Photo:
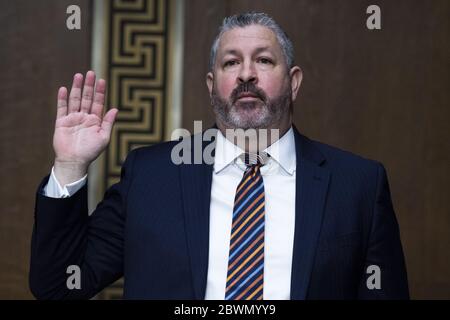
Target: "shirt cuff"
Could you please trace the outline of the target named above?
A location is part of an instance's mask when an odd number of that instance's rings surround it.
[[[65,198],[70,197],[83,187],[86,183],[87,178],[87,174],[80,179],[74,182],[67,184],[62,187],[59,183],[54,173],[54,169],[52,166],[52,170],[47,184],[44,188],[44,192],[45,196],[53,198]]]

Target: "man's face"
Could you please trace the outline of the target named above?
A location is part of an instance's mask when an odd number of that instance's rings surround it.
[[[290,108],[299,86],[301,78],[300,68],[296,67],[288,70],[284,56],[275,34],[268,28],[257,25],[253,25],[243,28],[235,28],[224,33],[219,42],[213,73],[208,73],[207,82],[216,116],[216,120],[219,128],[274,128],[283,129],[291,124],[291,113]],[[290,79],[293,74],[295,78],[295,83]]]

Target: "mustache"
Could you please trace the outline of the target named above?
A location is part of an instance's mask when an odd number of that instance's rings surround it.
[[[232,91],[230,98],[230,99],[234,104],[237,100],[239,95],[242,93],[246,92],[251,93],[257,97],[265,103],[267,101],[267,97],[264,91],[256,86],[253,82],[244,82],[240,84]]]

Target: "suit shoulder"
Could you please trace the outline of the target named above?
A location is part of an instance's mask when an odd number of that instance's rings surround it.
[[[385,168],[381,162],[371,159],[366,158],[362,156],[321,142],[314,141],[312,142],[315,146],[323,155],[327,159],[325,164],[332,173],[332,180],[335,185],[345,189],[353,188],[358,192],[364,191],[367,194],[375,194],[381,176],[386,176],[387,179]]]
[[[354,170],[356,169],[365,170],[375,170],[375,173],[380,167],[384,167],[379,161],[367,158],[349,151],[317,141],[311,140],[313,144],[325,157],[330,165],[335,168],[345,169],[346,168]]]
[[[146,163],[146,167],[151,164],[167,164],[171,163],[171,152],[173,148],[179,141],[168,141],[166,142],[159,143],[149,146],[145,146],[136,148],[129,152],[127,156],[127,161],[129,159],[133,159],[133,162],[138,165]]]

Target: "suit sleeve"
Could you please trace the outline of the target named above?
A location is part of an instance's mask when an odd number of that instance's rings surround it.
[[[88,216],[87,185],[68,198],[57,199],[44,196],[43,189],[48,180],[48,176],[41,184],[36,195],[35,216],[31,245],[31,254],[29,278],[30,290],[37,299],[88,299],[92,297],[104,288],[118,279],[123,275],[123,260],[124,232],[127,194],[131,181],[135,152],[131,152],[122,168],[120,182],[108,189],[92,215]],[[73,277],[77,274],[71,266],[76,266],[80,272],[80,288],[69,289],[68,283],[76,283]]]
[[[376,192],[374,202],[371,227],[366,254],[366,258],[363,275],[359,287],[359,299],[409,299],[409,293],[406,268],[398,224],[393,207],[385,168],[379,163],[378,168]]]

